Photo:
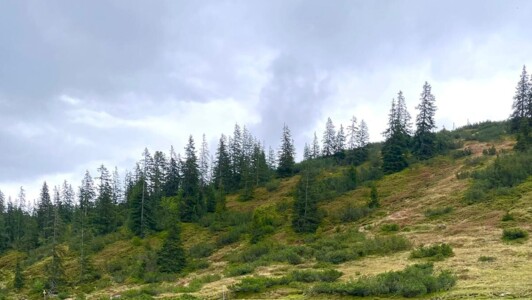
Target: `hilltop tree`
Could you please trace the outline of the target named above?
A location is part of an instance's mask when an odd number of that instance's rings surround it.
[[[308,143],[305,143],[304,148],[303,154],[303,158],[304,160],[308,160],[312,158],[312,154],[309,146]]]
[[[40,229],[39,234],[43,244],[48,242],[52,235],[53,229],[53,207],[50,195],[48,186],[46,182],[44,182],[41,190],[40,197],[37,209],[37,224]]]
[[[168,234],[158,254],[157,263],[161,272],[168,273],[178,273],[183,270],[186,265],[186,259],[185,252],[183,248],[180,236],[180,229],[178,224],[174,221],[169,230],[168,229]]]
[[[105,234],[113,232],[116,228],[116,221],[115,206],[113,202],[113,194],[111,174],[103,164],[96,170],[99,172],[98,181],[98,195],[95,203],[94,226],[96,230],[99,234]]]
[[[347,147],[349,150],[353,150],[358,147],[358,140],[359,128],[357,123],[357,119],[354,115],[351,119],[351,122],[347,129],[348,142]]]
[[[189,140],[185,150],[185,161],[183,167],[182,196],[182,202],[179,210],[181,219],[184,222],[190,222],[195,221],[203,215],[204,211],[204,205],[203,205],[199,187],[200,181],[200,175],[194,143],[193,137],[189,135]]]
[[[387,173],[391,173],[399,171],[407,167],[408,163],[406,158],[408,153],[411,128],[410,120],[410,116],[406,108],[404,97],[401,91],[398,94],[398,101],[392,100],[392,105],[389,116],[388,129],[384,132],[384,136],[387,138],[382,148],[383,166],[382,164],[383,170]]]
[[[59,213],[56,206],[53,211],[53,232],[52,241],[51,256],[51,260],[47,266],[46,270],[48,282],[49,291],[52,293],[57,293],[59,286],[64,283],[65,277],[63,263],[63,254],[62,250],[59,245],[58,241],[59,227],[60,220]]]
[[[291,135],[290,131],[286,123],[283,127],[283,130],[281,142],[281,146],[278,152],[278,165],[277,172],[280,177],[285,177],[290,176],[294,173],[295,159],[295,150],[293,141]]]
[[[209,160],[210,156],[207,142],[205,134],[203,134],[202,138],[202,142],[200,150],[199,160],[200,182],[200,183],[203,189],[205,187],[209,184],[210,180],[210,164]]]
[[[173,146],[171,146],[170,153],[170,157],[166,174],[165,182],[163,190],[165,196],[169,197],[177,195],[180,187],[180,176],[179,161],[175,152]]]
[[[331,119],[332,118],[328,118],[326,125],[326,128],[323,134],[323,141],[322,139],[323,145],[322,152],[324,156],[330,156],[334,154],[336,149],[336,134],[334,125]]]
[[[516,88],[516,92],[514,98],[513,107],[512,105],[513,111],[511,117],[511,127],[512,131],[517,132],[517,142],[514,148],[521,151],[527,150],[532,144],[532,132],[531,128],[532,124],[532,82],[529,82],[526,67],[523,66],[522,74]]]
[[[318,158],[321,154],[319,142],[315,131],[314,133],[314,137],[312,145],[311,154],[312,158]]]
[[[218,190],[225,190],[229,186],[232,179],[231,170],[231,161],[227,147],[227,140],[226,136],[222,134],[219,141],[216,153],[216,160],[213,173],[214,179],[214,184]]]
[[[367,125],[365,121],[363,120],[361,120],[359,129],[356,135],[356,143],[357,147],[362,148],[366,147],[368,145],[369,141],[369,134]]]
[[[415,108],[419,110],[416,120],[416,131],[413,140],[413,152],[419,159],[424,160],[430,158],[435,155],[436,149],[436,136],[433,131],[436,127],[434,117],[436,109],[435,103],[435,98],[431,92],[431,87],[426,81],[421,94],[420,104]]]
[[[340,125],[340,127],[337,133],[337,134],[335,142],[335,151],[336,153],[341,152],[345,150],[345,146],[346,138],[344,131],[343,125]]]

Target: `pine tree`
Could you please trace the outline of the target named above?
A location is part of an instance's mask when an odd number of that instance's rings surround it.
[[[368,207],[372,209],[374,208],[378,208],[380,206],[378,194],[376,186],[373,184],[371,185],[370,198],[368,202]]]
[[[306,144],[305,142],[303,154],[303,158],[304,160],[308,160],[312,158],[312,156],[310,148],[307,142]]]
[[[107,234],[113,232],[116,228],[116,217],[115,206],[113,202],[113,197],[112,180],[108,170],[103,164],[98,168],[99,176],[97,178],[99,182],[98,187],[98,195],[96,199],[95,205],[94,226],[99,234]]]
[[[524,65],[523,68],[522,73],[516,89],[516,93],[514,97],[513,110],[511,117],[511,128],[513,132],[517,132],[517,142],[513,148],[520,151],[526,151],[532,144],[532,129],[531,131],[532,123],[532,81],[529,82],[526,68]]]
[[[18,255],[17,257],[15,270],[14,283],[14,288],[17,290],[23,289],[25,280],[22,271],[22,269],[18,260]]]
[[[301,178],[297,186],[296,191],[292,220],[292,227],[296,233],[308,232],[312,233],[315,232],[321,222],[318,211],[318,201],[316,193],[316,183],[315,185],[316,172],[307,168],[302,174]]]
[[[75,195],[74,189],[73,189],[71,184],[70,184],[65,180],[62,185],[61,187],[62,209],[61,208],[60,213],[61,219],[62,219],[67,223],[73,222],[72,221],[74,209]]]
[[[202,187],[206,187],[210,182],[210,162],[209,160],[210,156],[205,134],[203,134],[202,138],[202,142],[200,150],[199,160],[200,182],[200,183]]]
[[[4,194],[0,191],[0,254],[2,254],[8,247],[8,235],[6,223],[6,213],[5,198]]]
[[[277,161],[274,149],[270,146],[269,149],[268,153],[267,162],[269,169],[273,171],[274,170],[276,170],[277,165]]]
[[[419,159],[424,160],[430,158],[436,154],[436,136],[433,131],[436,127],[434,117],[436,109],[435,103],[435,98],[431,92],[431,87],[426,81],[421,94],[420,104],[415,108],[419,110],[416,120],[416,132],[413,139],[413,152]]]
[[[180,209],[180,217],[183,222],[190,222],[195,221],[203,215],[205,208],[201,198],[199,186],[200,182],[199,166],[198,166],[193,137],[190,135],[188,143],[185,149],[185,161],[183,167],[182,197]]]
[[[354,115],[351,119],[351,124],[347,127],[348,143],[347,147],[349,150],[353,150],[358,147],[358,138],[359,130],[357,122],[357,119]]]
[[[321,154],[319,142],[315,131],[314,133],[314,137],[311,151],[312,153],[312,158],[314,159],[319,158]]]
[[[181,178],[179,166],[180,164],[177,156],[174,150],[173,145],[170,150],[170,157],[169,161],[165,180],[164,191],[164,195],[167,197],[176,196],[180,188],[180,178]]]
[[[180,236],[180,229],[178,224],[175,221],[170,227],[166,238],[161,249],[158,254],[157,263],[161,272],[168,273],[178,273],[182,271],[186,265],[186,257],[185,252],[183,248]]]
[[[123,201],[124,192],[122,188],[122,184],[120,178],[119,171],[118,173],[118,169],[115,165],[115,168],[112,175],[112,201],[114,205],[118,205],[122,203]]]
[[[47,273],[49,290],[51,294],[57,293],[60,285],[64,283],[64,269],[62,261],[63,261],[63,253],[59,245],[58,241],[59,229],[59,225],[60,221],[59,214],[57,207],[54,207],[53,214],[53,232],[51,254],[51,260],[47,267]]]
[[[337,134],[335,142],[335,152],[337,153],[342,152],[345,150],[345,146],[346,138],[343,127],[341,124]]]
[[[242,133],[239,125],[235,124],[233,136],[229,141],[229,153],[231,161],[231,167],[232,179],[230,183],[228,184],[227,189],[231,191],[235,191],[240,187],[242,171],[243,160],[242,145]]]
[[[331,119],[332,118],[328,118],[326,125],[326,128],[323,135],[323,141],[322,139],[323,145],[322,152],[324,156],[330,156],[334,154],[336,149],[336,134],[334,125]]]
[[[214,174],[214,184],[218,190],[226,190],[232,180],[231,167],[231,161],[227,147],[227,141],[226,136],[222,134],[217,148],[216,157],[216,161],[213,174]]]
[[[408,153],[411,129],[410,116],[406,108],[404,97],[400,91],[398,95],[398,101],[392,100],[392,105],[389,116],[388,129],[384,132],[384,136],[387,138],[382,148],[383,170],[387,173],[391,173],[399,171],[407,167],[408,163],[406,158]]]
[[[363,120],[361,120],[359,129],[357,133],[356,138],[357,142],[356,143],[357,147],[362,148],[366,147],[368,145],[369,141],[369,134],[367,125],[365,121]]]
[[[291,135],[290,131],[286,123],[283,127],[283,131],[281,141],[281,146],[278,152],[278,164],[277,173],[279,177],[287,177],[292,175],[294,171],[295,161],[295,150],[293,141]]]
[[[53,229],[53,208],[51,199],[47,183],[44,182],[41,190],[39,202],[37,209],[37,222],[40,229],[40,237],[43,244],[47,243],[50,238],[51,238]]]

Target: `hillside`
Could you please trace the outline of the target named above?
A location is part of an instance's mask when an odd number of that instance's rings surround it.
[[[509,187],[484,190],[481,199],[468,196],[478,178],[470,174],[490,167],[497,158],[492,149],[502,156],[513,155],[514,138],[501,133],[505,125],[496,123],[491,126],[471,126],[450,133],[461,145],[456,149],[422,162],[415,162],[400,172],[379,176],[374,180],[363,180],[371,167],[371,158],[356,168],[360,182],[354,189],[339,193],[333,191],[318,202],[322,220],[315,234],[294,232],[291,219],[296,188],[303,175],[273,180],[255,189],[251,200],[241,202],[239,193],[226,196],[226,210],[222,217],[211,213],[194,223],[182,223],[180,235],[189,261],[184,272],[174,275],[161,275],[156,270],[154,252],[160,248],[167,232],[156,232],[141,240],[122,226],[117,232],[95,238],[91,247],[94,280],[82,285],[72,285],[56,297],[87,299],[227,299],[240,298],[273,299],[341,299],[342,292],[327,295],[326,290],[340,287],[343,282],[368,282],[386,272],[401,271],[414,264],[433,263],[435,275],[448,274],[457,281],[434,293],[422,293],[420,297],[443,299],[491,299],[532,297],[532,287],[524,283],[532,282],[531,241],[525,237],[510,241],[502,240],[504,229],[518,228],[530,233],[532,216],[532,177]],[[10,251],[0,257],[0,286],[4,292],[0,299],[17,299],[26,294],[30,299],[42,299],[43,280],[48,249],[39,248],[29,253]],[[441,244],[450,246],[453,254],[447,257],[410,258],[418,247]],[[64,272],[67,278],[75,278],[77,257],[70,243],[62,243]],[[317,181],[342,177],[350,168],[344,165],[322,164]],[[11,288],[17,260],[22,261],[26,286],[17,293]],[[367,208],[373,188],[378,194],[378,208]],[[401,276],[396,273],[386,273],[391,276]]]

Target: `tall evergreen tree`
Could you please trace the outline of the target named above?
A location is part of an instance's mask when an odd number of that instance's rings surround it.
[[[317,175],[315,171],[307,168],[303,172],[300,180],[297,186],[296,191],[292,220],[292,228],[297,232],[315,232],[321,222],[318,210],[318,203],[315,180]]]
[[[347,147],[349,150],[353,150],[358,147],[358,139],[359,129],[357,121],[357,119],[354,115],[351,119],[351,122],[347,129],[348,142]]]
[[[226,136],[222,134],[219,141],[216,154],[216,161],[213,174],[214,174],[214,183],[217,189],[227,190],[228,185],[229,186],[232,179],[231,166],[231,161],[227,147],[227,141]]]
[[[341,124],[339,129],[337,133],[335,144],[335,151],[336,153],[341,152],[345,150],[346,137],[344,131],[343,125]]]
[[[512,105],[513,111],[511,117],[511,128],[513,132],[517,132],[517,142],[514,147],[516,150],[523,151],[529,149],[532,144],[532,129],[531,131],[532,123],[532,75],[531,77],[531,81],[529,82],[527,71],[525,66],[523,66],[522,74],[516,88],[516,92],[514,98],[513,107]]]
[[[61,188],[62,210],[61,208],[60,213],[61,219],[68,223],[72,222],[73,215],[74,211],[75,193],[73,188],[71,184],[70,184],[65,180],[62,185]]]
[[[363,120],[361,120],[359,129],[357,133],[356,138],[357,142],[356,143],[357,147],[363,148],[364,147],[368,145],[369,141],[369,134],[367,125],[365,121]]]
[[[161,272],[168,273],[178,273],[182,271],[186,265],[186,257],[181,240],[180,235],[180,228],[176,221],[170,227],[166,238],[158,255],[157,263]]]
[[[431,86],[425,81],[420,99],[420,104],[415,108],[419,110],[416,120],[416,131],[413,140],[413,152],[418,158],[423,160],[430,158],[436,154],[436,136],[433,131],[436,127],[434,117],[436,111],[435,98],[431,92]]]
[[[312,154],[309,146],[308,143],[305,143],[304,148],[303,154],[303,158],[304,160],[308,160],[312,158]]]
[[[8,235],[6,223],[6,206],[5,197],[1,190],[0,193],[0,254],[2,254],[8,247]]]
[[[165,180],[164,191],[164,195],[168,197],[175,196],[177,195],[180,187],[180,178],[181,178],[179,166],[180,164],[177,156],[174,150],[173,145],[170,150],[170,157],[169,161]]]
[[[411,131],[410,116],[406,108],[404,97],[400,91],[398,95],[398,101],[392,100],[392,105],[389,116],[389,122],[388,127],[384,134],[387,139],[382,147],[383,169],[386,173],[391,173],[399,171],[407,167],[408,166],[407,157],[409,147],[410,133]]]
[[[330,156],[334,154],[336,149],[336,133],[334,125],[331,119],[332,118],[328,118],[326,125],[326,128],[323,134],[322,146],[323,144],[322,152],[324,156]]]
[[[52,236],[53,228],[53,208],[48,186],[46,182],[44,182],[40,193],[40,197],[37,209],[37,223],[40,229],[40,237],[43,244],[47,243]]]
[[[63,263],[63,252],[59,245],[58,239],[60,223],[60,218],[58,210],[56,205],[53,210],[53,232],[52,241],[51,256],[51,260],[47,266],[47,271],[48,283],[49,291],[53,294],[57,293],[60,285],[64,283],[65,277]]]
[[[123,186],[121,181],[119,171],[118,173],[118,169],[115,165],[115,168],[112,175],[112,201],[114,205],[118,205],[122,203],[124,200],[124,191],[122,187]]]
[[[180,216],[182,221],[187,222],[197,221],[203,214],[205,210],[204,204],[202,200],[199,187],[200,183],[200,177],[199,168],[196,155],[193,137],[190,135],[188,143],[185,149],[185,161],[183,167],[182,198],[180,209]]]
[[[318,158],[321,154],[319,142],[315,131],[314,133],[314,137],[312,145],[311,154],[312,154],[312,158]]]
[[[286,123],[283,127],[283,131],[281,141],[281,146],[278,152],[278,163],[277,172],[278,176],[283,177],[291,176],[294,172],[295,160],[295,150],[294,143],[292,139],[290,131]]]
[[[98,169],[99,175],[97,178],[99,182],[98,185],[98,194],[95,205],[94,226],[99,234],[107,234],[113,232],[116,228],[116,217],[115,206],[113,202],[113,197],[112,180],[108,170],[103,164]]]
[[[202,138],[202,142],[200,150],[199,160],[200,182],[200,183],[202,187],[206,187],[210,182],[210,157],[208,146],[205,134],[203,134]]]

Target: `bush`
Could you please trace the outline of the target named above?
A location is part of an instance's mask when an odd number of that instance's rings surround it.
[[[349,203],[349,204],[335,212],[335,214],[339,220],[343,223],[352,222],[356,221],[368,215],[371,211],[371,209],[365,206],[361,206],[359,207],[352,205],[354,204]]]
[[[197,244],[192,246],[189,250],[189,256],[195,258],[202,258],[209,257],[216,249],[215,245],[208,243],[199,243]]]
[[[456,159],[464,157],[469,156],[472,154],[472,150],[468,147],[462,150],[456,150],[452,152],[452,156],[455,160]]]
[[[398,224],[394,223],[389,223],[391,224],[383,224],[380,226],[380,230],[383,232],[396,232],[400,230],[400,226]]]
[[[502,217],[501,221],[506,222],[515,220],[514,219],[514,218],[509,212],[505,212],[507,213]]]
[[[441,207],[433,209],[430,209],[430,208],[425,211],[424,215],[429,218],[434,217],[436,217],[447,214],[453,211],[453,208],[449,206],[445,207]]]
[[[315,282],[319,281],[324,282],[332,282],[338,279],[343,273],[333,269],[329,269],[321,271],[310,270],[294,271],[289,274],[289,276],[293,281],[310,283],[311,282]]]
[[[247,229],[243,226],[239,226],[232,228],[227,232],[218,237],[216,241],[217,246],[219,247],[231,244],[239,241],[241,237],[241,236],[246,230]]]
[[[272,192],[277,190],[280,186],[280,180],[276,179],[272,179],[274,180],[271,180],[265,184],[265,188],[266,188],[268,192]]]
[[[426,246],[421,246],[413,250],[410,255],[410,258],[429,258],[436,261],[445,259],[445,258],[453,256],[454,254],[451,246],[445,243],[437,244],[430,246],[424,247]]]
[[[487,256],[480,256],[478,260],[480,262],[492,262],[496,260],[496,258],[495,257]]]
[[[406,268],[402,271],[384,273],[373,277],[363,277],[357,280],[346,283],[324,283],[313,286],[312,293],[347,295],[362,297],[373,296],[378,296],[399,295],[405,297],[414,297],[421,296],[428,293],[450,289],[456,282],[456,278],[450,273],[445,270],[435,277],[432,264],[424,264],[420,265],[413,265]]]
[[[526,239],[528,236],[528,232],[522,229],[518,228],[509,228],[503,230],[503,234],[502,239],[505,240],[509,241],[514,240],[519,240]]]
[[[257,266],[256,264],[248,263],[244,264],[234,265],[229,265],[226,269],[225,271],[226,275],[230,277],[239,276],[252,273],[255,269]]]

